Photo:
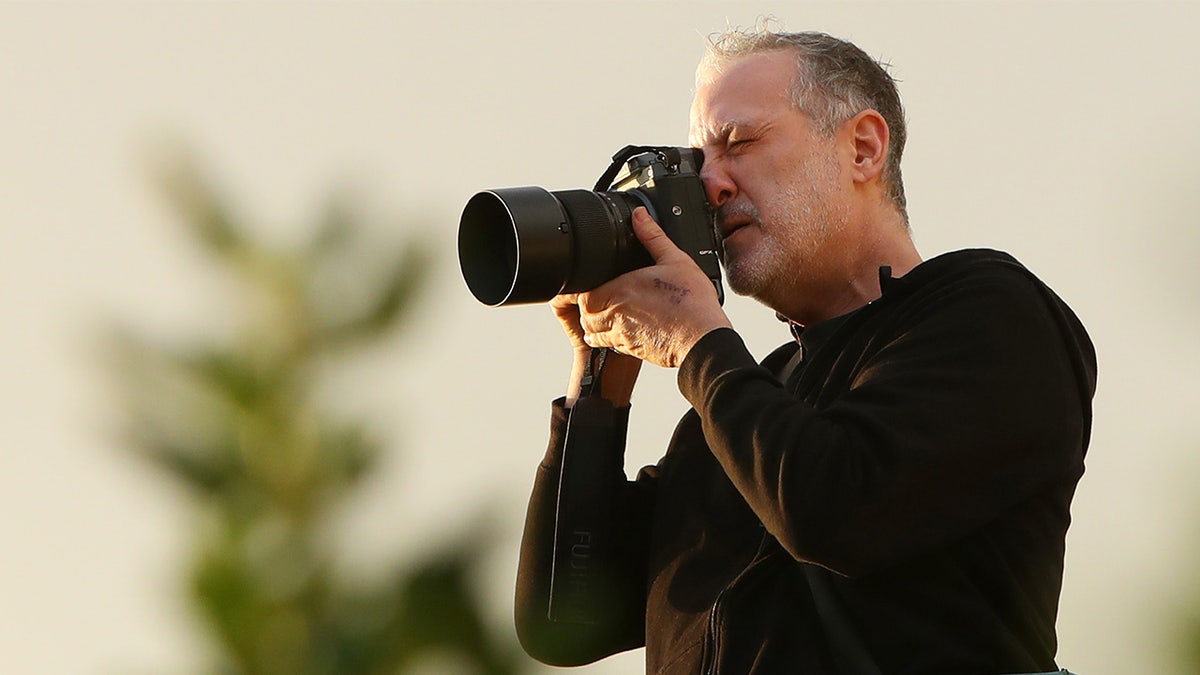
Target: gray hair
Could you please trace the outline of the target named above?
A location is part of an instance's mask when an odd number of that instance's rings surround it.
[[[724,65],[741,57],[763,52],[791,50],[797,54],[797,72],[791,90],[793,105],[812,119],[820,133],[831,136],[840,124],[868,108],[878,111],[888,125],[890,140],[884,175],[887,195],[907,222],[906,202],[901,175],[900,163],[906,138],[904,112],[894,78],[887,71],[888,64],[875,60],[852,43],[818,32],[785,33],[773,32],[764,26],[753,30],[733,29],[710,36],[708,50],[697,72],[698,82],[708,73],[719,73]]]

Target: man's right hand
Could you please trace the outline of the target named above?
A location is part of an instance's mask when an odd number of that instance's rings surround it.
[[[566,395],[568,409],[578,399],[581,387],[581,380],[593,351],[584,341],[584,331],[580,323],[580,309],[578,303],[578,294],[562,294],[550,300],[550,305],[572,345],[574,359]],[[611,350],[606,359],[602,372],[600,395],[612,401],[615,406],[620,407],[628,405],[643,361]]]

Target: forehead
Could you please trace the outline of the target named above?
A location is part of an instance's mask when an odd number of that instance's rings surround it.
[[[716,72],[701,73],[690,113],[690,135],[693,146],[700,147],[713,141],[728,133],[730,127],[760,123],[784,110],[792,109],[791,90],[796,70],[795,55],[787,49],[747,55],[726,63]]]

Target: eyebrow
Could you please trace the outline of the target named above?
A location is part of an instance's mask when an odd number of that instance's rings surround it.
[[[733,132],[739,129],[749,129],[757,131],[766,126],[769,122],[754,122],[742,119],[727,120],[715,129],[710,125],[706,125],[701,128],[697,138],[692,139],[693,147],[703,147],[709,145],[717,145],[725,143]]]
[[[711,125],[704,125],[699,128],[698,132],[692,140],[692,144],[696,147],[718,144],[725,142],[732,133],[742,122],[735,120],[730,120],[715,128]]]

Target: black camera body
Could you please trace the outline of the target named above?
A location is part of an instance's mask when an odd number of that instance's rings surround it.
[[[549,191],[539,187],[500,188],[477,193],[468,202],[461,216],[458,241],[460,265],[465,281],[475,297],[486,305],[497,306],[548,301],[557,294],[588,291],[624,273],[654,263],[632,230],[632,210],[643,205],[676,245],[691,256],[711,280],[723,301],[718,255],[719,237],[699,174],[704,157],[699,149],[674,147],[629,146],[618,152],[594,190]]]

